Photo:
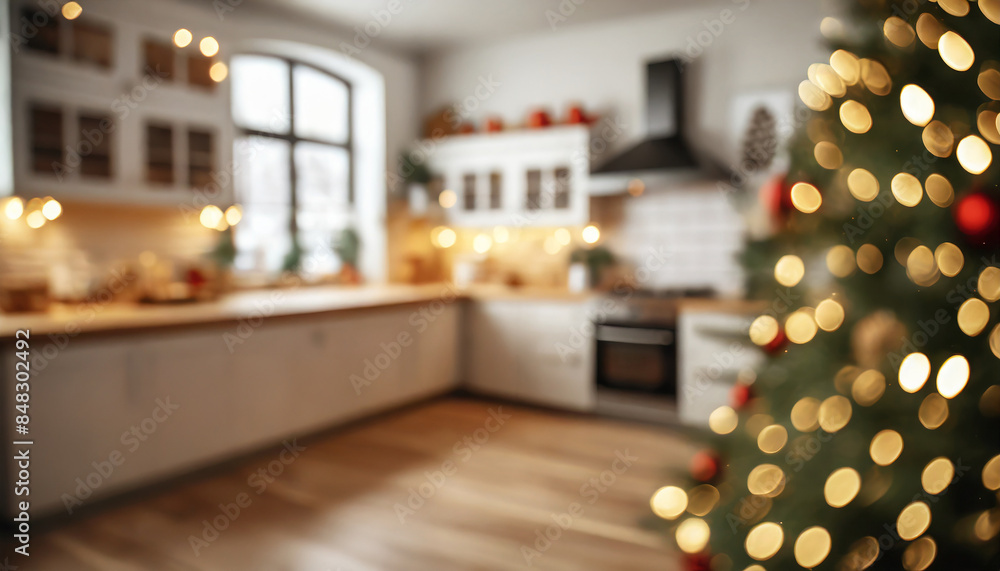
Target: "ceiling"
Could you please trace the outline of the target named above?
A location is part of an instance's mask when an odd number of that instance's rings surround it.
[[[521,34],[544,31],[561,28],[590,22],[638,15],[698,4],[700,0],[364,0],[245,0],[246,4],[311,20],[319,20],[354,31],[354,26],[376,32],[368,34],[374,43],[397,49],[428,51],[456,45],[490,41]],[[389,14],[386,9],[390,3],[399,6],[396,14]]]

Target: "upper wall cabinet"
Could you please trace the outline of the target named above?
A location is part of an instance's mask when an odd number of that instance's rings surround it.
[[[224,204],[232,201],[231,176],[233,132],[230,119],[228,82],[213,80],[213,68],[221,56],[206,57],[200,52],[198,35],[183,49],[174,45],[173,34],[185,21],[167,22],[149,16],[141,3],[88,2],[79,18],[71,20],[45,10],[48,3],[19,0],[12,3],[11,23],[19,40],[12,45],[12,89],[15,193],[27,196],[53,196],[65,200],[172,205],[203,206],[199,190],[212,202]],[[24,21],[33,23],[32,34],[22,34]]]
[[[457,194],[457,203],[446,211],[449,224],[461,227],[516,226],[572,226],[588,224],[589,210],[586,191],[589,163],[589,130],[583,126],[561,126],[538,130],[454,136],[424,143],[423,147],[430,150],[429,167],[444,178],[444,187]]]

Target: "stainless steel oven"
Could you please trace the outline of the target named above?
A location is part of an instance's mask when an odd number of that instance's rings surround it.
[[[677,391],[677,358],[676,327],[672,324],[602,323],[595,326],[596,351],[596,382],[598,389],[675,399]]]

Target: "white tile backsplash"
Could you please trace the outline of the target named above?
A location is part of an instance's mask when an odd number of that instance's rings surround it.
[[[594,204],[594,218],[604,226],[607,245],[623,259],[638,268],[643,266],[649,247],[662,248],[667,254],[665,264],[649,273],[649,277],[641,286],[657,289],[711,286],[724,295],[740,295],[743,289],[743,272],[736,257],[744,248],[745,228],[743,218],[732,206],[726,194],[719,189],[714,181],[703,181],[660,189],[648,188],[644,195],[637,197],[624,197],[620,218],[613,221],[601,221],[600,205]]]

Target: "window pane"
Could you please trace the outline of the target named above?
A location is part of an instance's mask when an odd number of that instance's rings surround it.
[[[289,167],[290,144],[285,141],[263,137],[252,137],[238,140],[235,148],[238,200],[243,206],[243,220],[236,226],[235,241],[238,253],[236,268],[272,271],[279,270],[290,247],[291,187]]]
[[[288,133],[290,118],[288,73],[288,65],[285,61],[270,57],[252,56],[237,56],[232,59],[230,67],[233,113],[234,119],[238,126],[246,128],[276,133]]]
[[[152,124],[146,126],[146,142],[147,164],[146,178],[149,182],[165,184],[172,184],[174,179],[173,134],[173,128],[169,125],[158,125]]]
[[[349,154],[342,148],[309,143],[299,143],[295,150],[297,189],[300,206],[304,208],[343,208],[349,204],[348,194],[349,180]]]
[[[63,159],[63,112],[59,108],[40,105],[33,105],[31,111],[31,155],[33,172],[52,174]]]
[[[91,143],[89,153],[81,153],[81,174],[88,177],[111,178],[111,152],[112,144],[111,140],[115,128],[113,120],[109,117],[98,115],[80,115],[78,121],[81,134],[80,141],[86,140]],[[86,138],[84,134],[88,134]]]
[[[237,188],[239,192],[239,201],[246,205],[289,205],[291,194],[289,164],[290,145],[286,141],[264,137],[241,138],[237,143],[235,157],[237,164]]]
[[[97,24],[74,20],[72,24],[72,32],[74,48],[74,58],[78,61],[89,62],[103,68],[110,68],[113,50],[112,34],[109,28]]]
[[[172,45],[167,43],[160,42],[153,40],[146,40],[144,43],[144,67],[142,71],[147,75],[159,78],[165,81],[173,81],[175,74],[175,53]]]
[[[293,74],[295,93],[295,131],[298,136],[325,140],[346,144],[348,137],[348,91],[345,84],[329,75],[307,66],[298,65],[294,67]]]

